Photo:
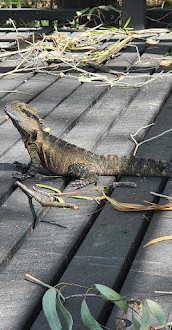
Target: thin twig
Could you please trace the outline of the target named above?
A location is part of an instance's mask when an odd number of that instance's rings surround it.
[[[135,134],[130,134],[130,136],[133,141],[136,145],[135,149],[134,150],[133,155],[135,156],[136,153],[139,147],[140,143],[138,142],[137,141],[135,138],[141,130],[149,128],[149,127],[154,125],[156,124],[152,123],[150,124],[149,124],[138,129]]]
[[[121,181],[119,182],[114,182],[108,186],[111,187],[129,187],[136,188],[137,186],[137,184],[133,182],[127,181]]]
[[[100,65],[100,64],[108,59],[113,55],[117,54],[121,49],[125,47],[128,42],[131,41],[132,37],[131,36],[127,36],[124,40],[120,41],[119,42],[114,44],[115,45],[111,46],[109,51],[107,51],[107,54],[102,56],[97,61],[96,59],[96,64]]]
[[[30,48],[25,48],[27,49],[21,49],[16,51],[15,49],[15,51],[3,52],[4,53],[0,54],[0,58],[3,58],[8,57],[13,55],[17,55],[21,53],[26,53],[30,51]]]
[[[156,293],[162,294],[166,294],[169,295],[167,294],[172,295],[172,291],[153,291]]]
[[[19,34],[19,33],[16,26],[14,22],[10,17],[9,20],[11,24],[12,24],[16,33]],[[22,58],[23,58],[23,56],[21,52],[20,52],[20,48],[19,41],[16,37],[17,46],[19,54],[20,53]]]
[[[24,275],[26,276],[28,280],[32,282],[40,285],[45,287],[49,289],[54,288],[55,288],[55,289],[65,303],[65,298],[57,288],[49,285],[50,284],[47,284],[27,273],[27,274]]]
[[[159,326],[153,327],[154,330],[157,330],[164,329],[164,326],[163,325]],[[172,326],[172,322],[168,322],[167,325],[169,327],[171,327]],[[169,330],[170,330],[170,329],[169,328]]]
[[[137,56],[138,56],[138,60],[134,63],[135,65],[139,63],[140,63],[140,59],[141,57],[140,56],[139,49],[137,45],[133,45],[129,44],[131,45],[127,45],[127,47],[132,47],[136,48]]]
[[[101,298],[101,296],[97,294],[94,294],[85,293],[81,294],[75,294],[68,296],[65,297],[65,300],[77,297],[81,298],[80,297],[84,298],[85,297],[97,297]]]
[[[161,194],[154,192],[150,192],[150,194],[158,197],[163,198],[170,200],[172,200],[172,197],[171,197],[167,195]]]
[[[38,196],[31,190],[28,188],[23,184],[19,181],[16,181],[16,185],[20,187],[25,193],[32,197],[43,206],[48,207],[50,206],[53,207],[65,208],[63,207],[69,208],[78,209],[78,206],[76,204],[68,203],[62,203],[55,201],[45,201]]]
[[[22,94],[33,95],[33,93],[18,91],[20,90],[3,90],[1,91],[0,89],[0,93],[15,93]]]
[[[138,88],[151,83],[156,79],[169,75],[172,71],[165,73],[161,72],[146,81],[137,83],[132,85],[128,82],[122,80],[126,74],[122,72],[117,78],[109,75],[89,72],[81,67],[87,66],[92,62],[91,66],[97,66],[101,67],[102,61],[106,60],[113,55],[120,51],[131,39],[136,37],[137,33],[143,35],[142,31],[124,31],[120,29],[118,31],[102,30],[97,29],[102,25],[92,28],[71,37],[57,33],[57,37],[53,35],[48,36],[44,35],[40,41],[35,44],[33,39],[32,46],[24,50],[20,50],[18,45],[18,51],[3,53],[0,56],[4,58],[16,54],[20,55],[24,52],[27,56],[22,56],[23,60],[13,70],[0,74],[0,77],[20,72],[25,72],[29,71],[34,72],[41,72],[41,70],[50,74],[55,75],[51,70],[56,70],[61,68],[61,73],[74,70],[84,75],[78,78],[84,82],[86,76],[86,81],[91,82],[97,80],[102,81],[104,85],[132,88]],[[119,33],[123,33],[126,37],[118,40],[118,44],[114,44],[108,49],[103,51],[99,47],[99,43],[112,36],[118,36]],[[78,51],[69,56],[71,47],[76,50],[83,49],[83,47],[88,48],[94,48],[91,52],[78,55]],[[48,49],[46,42],[53,41],[55,46],[52,50]],[[136,48],[138,56],[138,61],[140,61],[140,54],[136,45],[128,45]],[[49,63],[53,61],[59,61],[56,65],[50,67]],[[156,33],[156,31],[151,29],[147,31],[151,33]],[[159,31],[167,32],[169,30],[159,29]],[[40,54],[45,52],[45,56],[41,57]],[[68,68],[63,69],[64,63]],[[116,74],[117,72],[111,70],[111,73]],[[77,78],[79,77],[70,75],[70,77]],[[104,66],[103,71],[108,72]],[[60,70],[55,74],[60,75]],[[98,32],[93,34],[92,31]],[[18,30],[14,27],[16,31]],[[130,78],[129,73],[128,76]]]
[[[98,294],[91,294],[87,293],[79,294],[73,294],[65,297],[55,285],[55,287],[48,284],[27,273],[26,275],[25,273],[25,275],[27,279],[28,280],[32,282],[47,288],[49,289],[54,288],[60,296],[64,302],[68,299],[79,297],[86,297],[84,296],[91,297],[97,297],[101,298],[102,297]]]
[[[149,142],[162,136],[172,131],[172,127],[171,129],[169,129],[157,135],[145,140],[138,143],[134,137],[137,133],[133,135],[132,134],[130,135],[132,139],[136,145],[135,149],[133,153],[134,157],[139,147],[145,143]],[[146,127],[142,127],[145,128],[146,128],[152,125],[153,124],[151,124]]]

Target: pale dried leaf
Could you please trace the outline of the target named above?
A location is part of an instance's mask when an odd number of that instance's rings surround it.
[[[172,201],[163,205],[159,205],[154,203],[146,202],[148,201],[142,201],[151,205],[138,204],[132,203],[127,203],[119,202],[115,199],[107,196],[103,193],[106,198],[115,208],[116,209],[120,211],[140,211],[157,210],[172,210]]]
[[[154,239],[150,241],[144,245],[144,248],[150,245],[163,241],[167,240],[171,240],[172,239],[172,235],[168,235],[170,236],[164,236]]]
[[[162,61],[158,63],[162,66],[170,66],[172,64],[172,60],[162,60]]]
[[[156,44],[160,43],[159,42],[159,40],[156,40],[151,38],[147,38],[146,41],[146,43],[151,45]]]

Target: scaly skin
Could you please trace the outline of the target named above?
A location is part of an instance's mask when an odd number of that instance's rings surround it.
[[[102,155],[97,155],[53,136],[43,130],[43,122],[32,107],[19,101],[14,101],[6,105],[5,110],[6,114],[10,117],[14,125],[20,133],[23,141],[30,155],[31,161],[28,166],[28,170],[26,174],[21,175],[20,179],[25,179],[34,176],[39,170],[41,165],[51,173],[55,175],[69,176],[73,178],[78,179],[81,186],[91,183],[96,183],[99,175],[120,175],[153,176],[163,176],[172,177],[172,163],[164,161],[141,158],[132,156]]]

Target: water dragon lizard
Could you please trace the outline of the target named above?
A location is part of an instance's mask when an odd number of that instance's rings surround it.
[[[157,160],[135,157],[137,156],[98,155],[69,143],[44,131],[42,121],[39,117],[35,109],[29,105],[19,101],[13,101],[5,106],[5,112],[11,119],[14,125],[18,130],[29,154],[31,159],[30,163],[28,165],[26,173],[20,175],[21,180],[32,177],[38,172],[41,166],[42,166],[52,174],[55,175],[66,176],[76,180],[79,186],[84,186],[90,183],[97,183],[99,175],[111,175],[152,176],[163,176],[172,177],[172,163],[161,160]]]

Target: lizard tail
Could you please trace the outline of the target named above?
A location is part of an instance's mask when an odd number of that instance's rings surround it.
[[[110,155],[105,157],[106,161],[105,160],[106,166],[104,166],[106,174],[107,175],[119,175],[150,176],[155,176],[172,177],[172,162],[168,162],[163,160],[157,160],[151,159],[141,158],[134,156],[120,156]]]

